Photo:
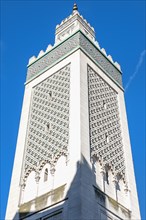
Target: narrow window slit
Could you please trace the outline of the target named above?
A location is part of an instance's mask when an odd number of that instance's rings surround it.
[[[105,101],[103,99],[103,108],[106,109],[107,109],[107,105]]]
[[[44,181],[45,183],[48,179],[48,169],[46,167],[44,174]]]
[[[106,133],[105,136],[106,143],[109,143],[109,137]]]
[[[52,95],[52,91],[50,91],[48,95],[48,98],[51,99],[53,94]]]

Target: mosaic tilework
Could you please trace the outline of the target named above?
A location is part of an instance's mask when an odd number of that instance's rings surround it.
[[[82,33],[80,36],[80,46],[85,50],[87,54],[91,56],[94,61],[102,67],[105,72],[106,70],[106,73],[120,85],[122,86],[122,76],[121,74],[109,60],[88,40],[86,38]]]
[[[120,71],[100,52],[94,44],[90,42],[90,40],[86,38],[82,32],[77,32],[77,33],[73,35],[48,53],[47,53],[41,58],[32,64],[28,67],[27,76],[27,81],[36,76],[42,71],[44,70],[60,59],[61,59],[65,56],[70,53],[78,47],[79,49],[79,47],[85,51],[94,61],[102,67],[104,71],[106,71],[111,78],[120,85],[122,86],[122,76]]]
[[[50,66],[57,61],[62,58],[77,47],[79,44],[79,39],[78,35],[75,35],[70,38],[70,39],[66,41],[62,44],[61,44],[52,50],[48,53],[46,54],[41,58],[28,67],[27,75],[27,79],[26,81],[30,80],[32,78],[37,75],[42,71],[48,67]]]

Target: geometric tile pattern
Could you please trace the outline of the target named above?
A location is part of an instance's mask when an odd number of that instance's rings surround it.
[[[122,140],[120,124],[120,121],[118,105],[118,100],[116,91],[107,84],[89,65],[88,68],[88,83],[89,103],[90,135],[91,157],[92,159],[95,155],[101,162],[103,166],[108,165],[111,169],[115,175],[119,173],[124,180],[125,178],[125,169],[124,156]]]
[[[30,65],[29,65],[27,73],[27,81],[38,75],[44,70],[66,56],[74,50],[78,48],[80,48],[86,52],[105,72],[107,74],[116,82],[118,83],[118,85],[122,86],[122,75],[120,71],[115,67],[115,65],[110,62],[107,57],[104,56],[100,51],[83,33],[79,31],[71,36],[63,42],[47,53],[35,62]]]
[[[31,171],[31,170],[35,170],[38,174],[46,162],[50,163],[53,173],[55,168],[55,164],[60,156],[64,154],[67,158],[68,152],[69,128],[69,109],[70,87],[70,64],[69,64],[63,68],[46,79],[33,88],[29,119],[27,134],[26,143],[26,148],[24,160],[23,171],[23,180],[25,180]]]

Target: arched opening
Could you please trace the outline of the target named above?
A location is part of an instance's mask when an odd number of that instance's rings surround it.
[[[44,174],[44,181],[45,183],[48,179],[48,169],[46,167]]]
[[[109,174],[110,168],[109,164],[106,164],[105,167],[105,180],[108,185],[109,185]]]

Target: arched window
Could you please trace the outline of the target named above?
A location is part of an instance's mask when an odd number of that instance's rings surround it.
[[[109,172],[110,168],[109,164],[106,164],[105,167],[105,180],[109,186]]]
[[[109,178],[108,171],[106,171],[105,174],[105,180],[109,186]]]
[[[44,181],[45,183],[48,179],[48,169],[46,167],[44,174]]]

